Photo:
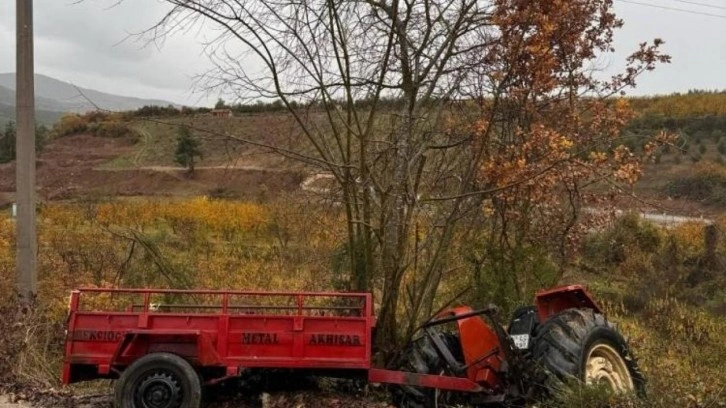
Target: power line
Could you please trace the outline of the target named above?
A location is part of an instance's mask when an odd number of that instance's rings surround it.
[[[629,0],[616,0],[625,3],[656,8],[667,10],[680,12],[692,14],[706,16],[719,18],[726,19],[726,15],[722,15],[703,12],[685,9],[671,7],[652,4]]]
[[[686,0],[671,0],[673,1],[686,4],[694,5],[702,7],[712,8],[715,9],[726,10],[726,6],[720,6],[692,1]]]

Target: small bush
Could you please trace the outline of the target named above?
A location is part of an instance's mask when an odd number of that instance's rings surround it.
[[[665,188],[665,193],[671,197],[680,198],[684,198],[696,201],[702,201],[708,204],[722,204],[726,203],[726,170],[723,166],[713,163],[705,162],[696,166],[691,174],[674,180],[667,184]]]
[[[75,114],[69,114],[63,116],[53,127],[54,136],[61,137],[82,133],[86,131],[88,127],[88,122],[81,115]]]
[[[726,134],[722,129],[714,129],[711,133],[711,137],[714,142],[719,142]]]
[[[584,244],[584,254],[586,258],[600,262],[607,265],[617,265],[627,261],[629,253],[638,252],[651,253],[656,251],[662,240],[661,232],[652,224],[641,219],[638,214],[632,213],[619,218],[615,222],[612,228],[605,232],[593,235]]]
[[[129,130],[128,126],[124,123],[117,122],[111,121],[103,121],[98,123],[94,132],[93,132],[95,136],[101,137],[112,138],[118,138],[123,137],[129,134]]]

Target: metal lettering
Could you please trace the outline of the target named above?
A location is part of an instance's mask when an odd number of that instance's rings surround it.
[[[312,334],[308,342],[309,345],[322,345],[345,346],[361,346],[362,344],[361,340],[359,335],[337,334]]]
[[[255,333],[250,332],[242,334],[242,344],[257,344],[261,345],[272,344],[279,344],[279,339],[277,333]]]
[[[82,330],[78,330],[73,333],[72,337],[74,341],[101,342],[118,342],[123,336],[125,332],[117,331],[102,331]]]

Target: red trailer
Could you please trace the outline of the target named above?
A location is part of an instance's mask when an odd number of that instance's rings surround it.
[[[586,382],[608,382],[617,391],[642,390],[642,379],[623,339],[604,318],[600,310],[585,289],[579,286],[570,286],[539,293],[534,306],[519,310],[507,329],[497,323],[495,307],[479,310],[463,307],[446,310],[421,327],[421,335],[399,358],[400,369],[390,370],[374,367],[371,362],[373,332],[376,324],[371,293],[323,293],[124,289],[81,289],[71,293],[65,359],[62,376],[63,384],[101,378],[118,379],[115,398],[117,406],[127,408],[154,408],[199,407],[202,386],[238,376],[244,371],[257,368],[306,369],[330,375],[357,376],[372,382],[400,385],[393,396],[399,405],[409,407],[433,406],[443,401],[463,401],[481,404],[529,399],[543,379],[534,377],[543,373],[552,378],[574,375]],[[587,333],[563,340],[562,328],[583,323]],[[561,345],[573,341],[587,349],[563,351]],[[562,366],[562,352],[566,362],[571,358],[573,367]]]

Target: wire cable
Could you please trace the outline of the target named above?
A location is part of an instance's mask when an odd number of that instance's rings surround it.
[[[726,19],[726,15],[722,15],[703,12],[685,9],[671,7],[652,4],[629,0],[616,0],[625,3],[656,8],[667,10],[680,12],[692,14],[712,17]]]
[[[673,1],[681,3],[693,5],[703,7],[711,8],[715,9],[726,10],[726,6],[720,6],[711,4],[703,3],[687,0],[671,0]]]

